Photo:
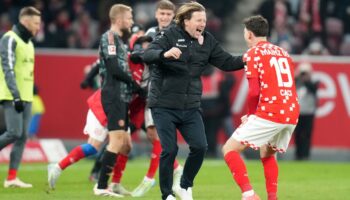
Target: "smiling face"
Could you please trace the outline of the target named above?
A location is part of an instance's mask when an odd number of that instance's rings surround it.
[[[156,14],[155,12],[155,17],[157,20],[159,28],[162,29],[168,26],[170,26],[169,25],[173,19],[175,14],[173,10],[165,9],[159,9],[161,8],[157,9]]]
[[[188,32],[192,38],[198,39],[202,34],[206,26],[206,22],[207,20],[205,11],[195,11],[197,12],[193,12],[191,18],[189,19],[185,19],[184,22],[186,32]]]

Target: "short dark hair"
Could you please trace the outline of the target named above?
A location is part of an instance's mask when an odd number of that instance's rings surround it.
[[[175,12],[176,8],[176,7],[171,1],[167,0],[162,0],[158,2],[156,8],[156,10],[161,9],[167,10],[171,10]]]
[[[244,19],[243,22],[247,30],[251,31],[257,37],[264,37],[268,36],[269,26],[268,22],[265,18],[260,15],[255,15],[257,16],[252,16]]]
[[[41,16],[41,12],[35,8],[30,6],[28,7],[24,7],[20,10],[19,17],[20,18],[24,17],[25,16],[39,16],[39,17]]]
[[[199,3],[195,2],[191,1],[193,2],[186,3],[184,4],[178,9],[176,14],[175,19],[176,24],[181,26],[184,27],[184,21],[185,19],[189,20],[192,18],[192,14],[195,12],[199,12],[204,11],[204,12],[206,11],[204,6]]]

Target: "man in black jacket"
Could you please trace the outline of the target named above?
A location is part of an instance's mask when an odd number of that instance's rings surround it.
[[[184,200],[193,200],[192,191],[193,181],[202,164],[207,147],[207,143],[201,115],[199,110],[202,91],[202,86],[200,76],[209,63],[225,71],[231,71],[243,69],[243,64],[242,57],[235,57],[224,51],[210,33],[204,31],[206,24],[206,16],[205,9],[201,4],[194,2],[184,4],[179,9],[175,17],[176,25],[160,32],[156,39],[145,52],[144,59],[146,63],[154,63],[158,66],[152,69],[150,90],[148,98],[148,104],[151,109],[154,120],[161,142],[163,150],[161,155],[159,172],[160,184],[162,195],[162,199],[170,200],[175,199],[172,189],[173,179],[173,163],[178,151],[176,133],[176,129],[179,129],[183,137],[190,147],[190,152],[185,164],[183,174],[181,181],[180,188],[175,191],[180,198]]]

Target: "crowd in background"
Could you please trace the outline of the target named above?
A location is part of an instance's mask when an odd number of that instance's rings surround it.
[[[274,43],[283,47],[293,54],[332,55],[350,55],[350,0],[265,0],[258,4],[257,2],[256,14],[260,14],[268,19],[271,26],[270,31],[270,40]],[[0,36],[12,27],[12,24],[16,23],[18,13],[20,8],[24,6],[32,5],[42,11],[43,15],[43,20],[42,29],[35,39],[36,46],[41,47],[64,48],[84,48],[86,49],[97,48],[98,44],[98,36],[108,28],[108,17],[105,12],[113,3],[123,3],[133,6],[135,18],[135,23],[140,25],[146,29],[154,25],[156,22],[152,13],[154,13],[156,0],[116,0],[106,1],[84,0],[4,0],[0,8]],[[226,27],[231,25],[226,20],[235,10],[238,0],[231,1],[227,0],[218,2],[207,0],[198,0],[207,8],[208,18],[207,28],[219,41],[224,42],[224,36]],[[175,0],[174,3],[179,5],[187,0]]]
[[[293,54],[326,55],[350,55],[350,0],[265,0],[256,8],[256,13],[260,14],[268,20],[270,25],[270,40],[274,43],[283,47]]]
[[[113,0],[107,1],[85,0],[2,0],[0,11],[0,37],[17,22],[17,18],[20,8],[31,5],[41,10],[43,14],[42,18],[43,22],[41,31],[35,38],[36,47],[69,48],[80,48],[89,49],[98,47],[98,36],[108,29],[109,20],[106,12],[110,6],[116,3],[121,3],[129,5],[134,9],[135,23],[140,25],[146,29],[156,24],[154,13],[157,0]],[[207,27],[219,40],[223,40],[222,30],[223,26],[223,19],[234,9],[235,1],[226,0],[221,4],[214,3],[209,0],[201,0],[199,2],[210,7],[208,11],[208,23]],[[186,0],[172,1],[178,5]]]

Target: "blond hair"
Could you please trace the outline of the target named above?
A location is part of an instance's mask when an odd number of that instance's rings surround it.
[[[119,17],[117,16],[123,14],[127,12],[132,12],[132,8],[126,5],[122,4],[116,4],[114,5],[110,8],[109,15],[110,20],[113,21],[117,18]]]
[[[35,8],[30,6],[29,7],[25,7],[21,9],[19,15],[19,19],[23,18],[21,17],[30,16],[39,16],[39,17],[41,16],[41,12]]]
[[[187,20],[191,19],[193,11],[194,12],[199,12],[204,11],[205,13],[205,7],[199,3],[195,2],[191,1],[193,2],[186,3],[181,6],[177,11],[175,18],[175,20],[176,24],[181,26],[184,27],[184,20],[187,19]]]

